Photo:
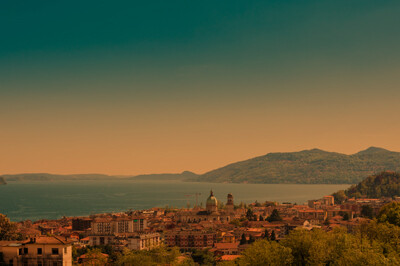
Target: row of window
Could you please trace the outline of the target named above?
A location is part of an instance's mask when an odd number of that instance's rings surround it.
[[[20,248],[19,251],[19,255],[25,255],[29,254],[29,249],[27,248]],[[59,249],[57,248],[52,248],[52,253],[50,254],[55,255],[59,255]],[[42,255],[43,253],[43,252],[42,248],[37,248],[37,255]],[[64,252],[67,253],[67,248],[64,248]]]

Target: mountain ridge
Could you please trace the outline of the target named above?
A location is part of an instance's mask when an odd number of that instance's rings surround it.
[[[312,149],[293,152],[285,152],[271,153],[227,165],[208,172],[199,176],[195,181],[204,182],[252,183],[289,183],[312,184],[353,184],[358,182],[367,176],[383,171],[400,171],[400,153],[376,147],[370,147],[366,149],[350,155],[334,152],[330,152],[319,149]]]

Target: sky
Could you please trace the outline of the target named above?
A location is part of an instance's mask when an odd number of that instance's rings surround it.
[[[143,1],[5,1],[0,2],[0,174],[44,172],[63,174],[74,173],[99,173],[125,175],[190,171],[201,173],[238,161],[273,152],[288,152],[315,148],[349,154],[374,146],[400,152],[400,2],[395,0],[347,0],[325,1],[318,0],[210,1],[167,1],[163,0]]]

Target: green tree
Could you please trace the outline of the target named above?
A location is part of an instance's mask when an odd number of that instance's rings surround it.
[[[207,249],[203,250],[195,250],[195,251],[191,256],[194,262],[199,264],[200,265],[213,265],[215,260],[214,258],[214,254],[212,253]]]
[[[117,257],[115,264],[118,265],[130,266],[131,265],[143,265],[147,266],[158,265],[169,265],[177,263],[177,259],[180,254],[179,249],[175,248],[169,249],[164,246],[161,246],[148,251],[144,250],[140,251],[133,251],[126,249]]]
[[[254,214],[251,208],[249,208],[248,210],[247,208],[246,217],[249,221],[252,221],[254,218]]]
[[[19,240],[22,238],[20,234],[17,231],[17,224],[10,221],[5,215],[1,214],[0,215],[0,240]]]
[[[276,235],[274,230],[273,229],[270,236],[270,240],[272,241],[276,241]]]
[[[264,239],[269,240],[270,240],[270,235],[268,231],[268,229],[265,229],[263,236]]]
[[[271,214],[272,215],[268,216],[266,220],[269,222],[278,221],[282,221],[282,219],[278,210],[276,209],[274,209]]]
[[[253,266],[276,265],[289,265],[292,263],[293,259],[290,248],[282,246],[275,242],[271,242],[264,240],[259,240],[254,243],[242,253],[242,257],[238,259],[237,264],[241,266]]]
[[[247,244],[247,240],[245,234],[243,233],[241,237],[240,244],[241,245]]]
[[[399,226],[400,226],[400,203],[396,202],[392,202],[392,203],[387,204],[381,208],[377,218],[379,222],[387,222],[394,225]]]
[[[342,204],[347,198],[347,197],[344,190],[341,190],[337,191],[338,192],[331,194],[334,196],[334,200],[336,204]]]
[[[248,243],[251,244],[255,242],[255,239],[253,235],[250,235],[249,238]]]
[[[363,205],[361,209],[361,216],[367,218],[372,219],[374,215],[372,207],[369,205]]]

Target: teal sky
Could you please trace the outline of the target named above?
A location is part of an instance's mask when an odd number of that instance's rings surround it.
[[[316,147],[339,152],[351,153],[372,145],[400,151],[399,133],[400,61],[400,2],[383,0],[291,1],[201,1],[1,1],[0,6],[0,143],[2,147],[0,170],[6,173],[33,172],[52,172],[56,173],[89,172],[128,174],[189,170],[204,172],[231,162],[275,151],[291,151]]]

